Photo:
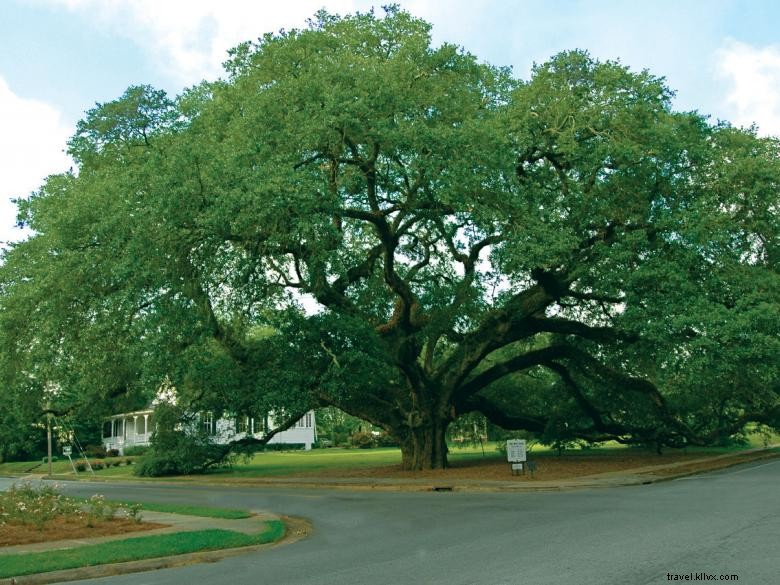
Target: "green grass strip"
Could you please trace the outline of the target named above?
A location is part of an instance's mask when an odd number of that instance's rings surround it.
[[[121,506],[128,507],[136,505],[140,505],[142,510],[170,513],[193,516],[226,519],[244,519],[253,516],[249,511],[237,509],[219,508],[186,504],[164,503],[139,502],[119,500],[106,500],[106,503],[117,504]],[[72,499],[88,504],[90,498],[74,497]]]
[[[245,510],[221,508],[216,508],[184,504],[133,502],[119,501],[118,503],[125,506],[140,504],[143,510],[172,513],[184,515],[226,519],[242,519],[251,517],[251,513]]]
[[[249,546],[274,542],[283,537],[285,530],[283,522],[276,520],[266,521],[267,529],[258,535],[249,535],[227,530],[216,529],[132,538],[62,550],[11,555],[0,555],[0,578],[5,578],[45,572],[184,554],[202,551]]]

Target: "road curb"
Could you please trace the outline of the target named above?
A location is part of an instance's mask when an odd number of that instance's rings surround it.
[[[285,523],[285,535],[276,542],[250,546],[198,552],[172,556],[77,568],[0,579],[0,585],[42,585],[52,583],[89,579],[178,567],[203,563],[211,563],[235,556],[291,544],[309,536],[312,531],[311,523],[302,518],[283,516],[279,517]]]
[[[748,460],[738,461],[725,461],[724,464],[705,469],[690,470],[669,475],[659,476],[653,476],[647,481],[642,484],[648,484],[661,483],[678,479],[731,468],[740,465],[761,461],[780,458],[780,452],[767,452],[758,454],[757,456]]]

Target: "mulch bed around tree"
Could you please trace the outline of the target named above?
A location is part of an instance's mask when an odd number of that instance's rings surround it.
[[[611,472],[628,471],[644,467],[665,465],[697,460],[707,457],[701,453],[684,454],[680,453],[659,455],[645,452],[622,455],[606,454],[595,454],[591,455],[575,454],[557,456],[550,454],[535,457],[532,452],[528,458],[536,463],[537,468],[532,477],[531,473],[512,475],[507,460],[494,457],[464,461],[453,461],[447,470],[405,471],[398,466],[387,466],[355,469],[323,470],[315,472],[295,474],[299,477],[354,477],[408,479],[464,479],[506,481],[540,481],[566,479]],[[698,471],[731,465],[737,462],[748,461],[766,456],[758,452],[684,466],[682,469],[666,469],[658,474],[672,474],[688,472],[688,468]]]

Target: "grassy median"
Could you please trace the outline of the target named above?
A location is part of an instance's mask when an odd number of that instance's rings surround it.
[[[210,507],[185,504],[141,502],[120,501],[110,500],[111,502],[127,508],[134,506],[140,506],[141,510],[170,513],[184,515],[214,518],[225,519],[242,519],[251,517],[252,515],[249,511],[236,509]]]

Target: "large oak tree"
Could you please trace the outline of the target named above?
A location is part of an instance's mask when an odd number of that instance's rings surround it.
[[[272,34],[232,50],[224,80],[193,87],[174,100],[148,87],[131,87],[121,98],[90,111],[69,145],[79,170],[50,178],[21,208],[21,217],[37,234],[7,253],[0,283],[6,385],[10,388],[54,380],[73,404],[95,403],[110,397],[130,403],[144,400],[167,378],[197,407],[248,413],[271,409],[294,416],[313,405],[333,405],[377,424],[401,442],[405,469],[446,467],[445,429],[461,414],[477,411],[502,426],[555,436],[673,444],[713,442],[738,432],[749,422],[780,426],[778,239],[779,142],[709,120],[696,112],[674,112],[664,79],[575,51],[558,55],[522,81],[452,45],[431,47],[428,24],[394,8],[383,17],[364,13],[340,19],[320,12],[307,29]]]

